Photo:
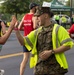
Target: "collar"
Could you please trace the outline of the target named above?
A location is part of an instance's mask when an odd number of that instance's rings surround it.
[[[55,24],[51,24],[48,26],[44,27],[43,25],[42,30],[43,31],[48,31],[46,32],[51,31],[52,31],[52,29],[54,25]]]

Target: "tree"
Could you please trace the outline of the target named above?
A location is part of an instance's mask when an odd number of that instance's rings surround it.
[[[29,6],[30,0],[7,0],[3,3],[2,4],[1,8],[4,10],[1,12],[7,13],[16,14],[17,17],[17,14],[20,14],[28,12],[28,8]]]
[[[50,2],[53,0],[32,0],[32,2],[36,2],[40,4],[41,6],[43,2],[43,1]]]
[[[0,0],[0,1],[4,1],[5,2],[1,4],[0,9],[0,13],[1,13],[5,15],[6,14],[11,14],[9,16],[13,14],[15,14],[16,16],[17,17],[18,17],[17,14],[18,15],[21,14],[19,15],[29,12],[29,5],[31,2],[35,2],[41,5],[43,2],[44,1],[46,0]],[[45,1],[50,2],[52,0],[47,0]],[[7,16],[1,16],[5,18],[6,17],[10,18]],[[21,17],[19,17],[19,18],[20,18]]]
[[[69,6],[70,6],[70,0],[68,0],[66,5]]]
[[[2,8],[2,12],[7,13],[15,14],[14,13],[17,15],[19,13],[20,14],[25,13],[29,11],[28,7],[29,7],[30,2],[35,2],[41,4],[46,0],[43,0],[5,0],[3,4],[2,2],[1,10]],[[51,2],[50,1],[52,0],[47,0],[46,1]]]

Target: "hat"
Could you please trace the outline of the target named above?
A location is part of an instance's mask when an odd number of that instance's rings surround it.
[[[36,9],[36,14],[35,12],[34,16],[39,16],[43,14],[43,13],[47,13],[50,14],[51,12],[50,8],[48,7],[40,7]]]
[[[50,8],[51,7],[51,3],[47,2],[44,1],[42,5],[42,7],[38,7],[35,14],[33,15],[35,16],[39,16],[43,14],[43,13],[47,13],[51,16],[49,17],[53,17],[53,15],[54,15]]]
[[[30,3],[29,8],[30,9],[32,9],[33,7],[40,6],[38,4],[34,3]]]

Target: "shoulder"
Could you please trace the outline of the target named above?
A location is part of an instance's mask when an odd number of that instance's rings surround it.
[[[28,14],[26,14],[25,14],[22,19],[23,21],[24,19],[27,15]]]

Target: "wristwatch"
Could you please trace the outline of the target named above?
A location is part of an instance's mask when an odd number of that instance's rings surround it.
[[[51,53],[54,54],[55,54],[55,51],[53,49]]]

